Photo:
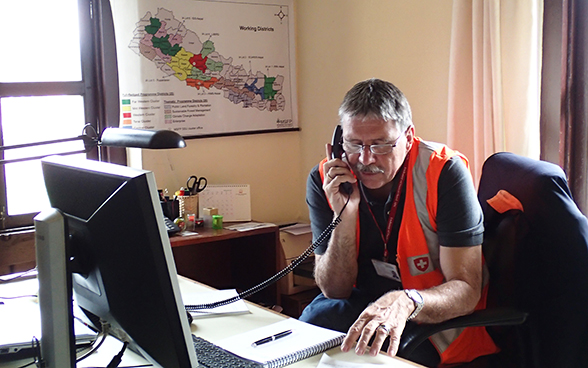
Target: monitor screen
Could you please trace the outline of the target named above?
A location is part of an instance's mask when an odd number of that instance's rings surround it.
[[[184,368],[198,366],[193,346],[186,312],[180,296],[176,270],[153,173],[113,164],[55,156],[42,160],[43,174],[51,206],[62,213],[66,222],[69,235],[68,243],[74,295],[79,307],[110,324],[114,334],[122,340],[128,341],[131,348],[138,351],[157,366],[169,368],[179,367]]]

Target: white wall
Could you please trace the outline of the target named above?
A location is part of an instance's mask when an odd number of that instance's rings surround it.
[[[388,80],[397,85],[407,96],[412,107],[417,134],[426,139],[445,142],[446,132],[448,76],[452,0],[294,0],[296,18],[298,94],[300,131],[188,140],[188,147],[181,150],[157,151],[143,151],[143,168],[154,171],[160,188],[168,188],[171,193],[185,184],[185,180],[192,174],[208,177],[209,183],[221,184],[234,183],[251,185],[252,197],[252,215],[255,220],[279,223],[293,221],[309,221],[304,197],[307,172],[325,156],[324,144],[330,141],[333,129],[337,122],[337,109],[346,91],[360,80],[375,77]]]

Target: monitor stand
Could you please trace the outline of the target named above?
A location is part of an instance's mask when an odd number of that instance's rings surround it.
[[[71,273],[69,263],[68,237],[67,222],[63,215],[56,208],[40,212],[34,219],[36,239],[36,254],[39,288],[39,303],[41,314],[41,358],[45,363],[44,368],[75,368],[76,362],[75,339],[73,323],[73,303]]]

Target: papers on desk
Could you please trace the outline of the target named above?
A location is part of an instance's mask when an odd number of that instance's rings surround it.
[[[189,305],[206,304],[220,301],[232,298],[238,296],[236,289],[229,289],[227,290],[217,290],[208,292],[192,293],[186,295],[182,295],[182,299],[185,305]],[[250,312],[244,300],[237,300],[239,301],[222,306],[210,309],[205,309],[193,311],[189,311],[194,319],[201,318],[224,315],[229,315],[250,313]]]
[[[229,230],[243,231],[247,231],[266,227],[271,227],[276,226],[275,224],[271,223],[249,222],[245,222],[247,223],[241,223],[228,226],[224,227]]]
[[[327,329],[306,323],[293,318],[290,318],[215,342],[215,344],[241,357],[261,363],[266,367],[275,368],[284,366],[323,352],[333,347],[340,345],[345,335],[344,333]],[[290,330],[293,332],[281,338],[255,346],[251,345],[253,343]]]
[[[294,235],[301,235],[306,234],[311,232],[311,228],[309,224],[298,223],[296,224],[281,228],[280,230],[287,233]]]
[[[383,366],[381,364],[361,363],[341,361],[332,358],[325,353],[324,353],[319,362],[317,368],[372,368],[379,368]]]

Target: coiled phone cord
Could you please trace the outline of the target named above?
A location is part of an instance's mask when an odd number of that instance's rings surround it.
[[[291,272],[301,263],[309,257],[319,245],[323,243],[341,221],[341,214],[349,201],[349,197],[348,196],[347,201],[337,217],[327,227],[319,236],[316,241],[311,244],[303,253],[283,269],[273,276],[257,285],[240,293],[236,296],[231,298],[215,302],[204,304],[190,305],[186,305],[185,308],[188,312],[204,309],[210,309],[230,304],[237,301],[244,299],[266,288],[279,280]]]

